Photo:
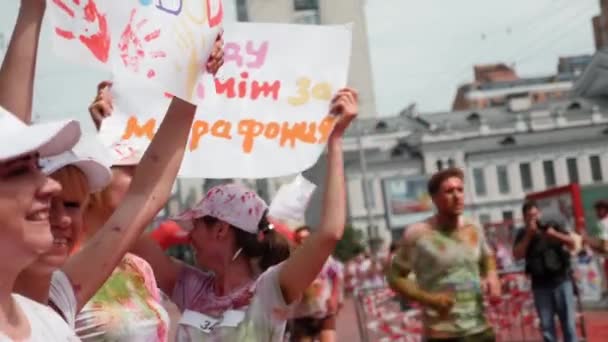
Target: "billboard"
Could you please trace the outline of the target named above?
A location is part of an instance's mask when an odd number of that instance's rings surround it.
[[[386,178],[382,180],[382,185],[388,226],[392,229],[402,228],[409,224],[422,220],[432,215],[432,203],[427,191],[427,187],[428,177],[424,175],[418,175],[414,176],[406,176]]]
[[[564,225],[567,229],[579,232],[585,229],[584,214],[581,202],[580,188],[578,184],[571,184],[566,186],[554,188],[540,192],[528,194],[525,199],[536,201],[544,219],[550,219],[555,220]]]

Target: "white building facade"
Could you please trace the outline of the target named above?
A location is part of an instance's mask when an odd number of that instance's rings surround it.
[[[363,126],[367,128],[361,141],[366,151],[369,215],[366,209],[359,153],[351,153],[347,164],[349,211],[349,218],[352,225],[364,231],[370,222],[377,227],[377,237],[387,241],[400,235],[405,225],[429,215],[432,211],[406,215],[395,214],[395,201],[391,196],[389,185],[400,179],[404,182],[419,179],[407,185],[422,187],[426,178],[438,170],[453,165],[464,169],[466,177],[466,213],[484,224],[521,219],[521,202],[527,193],[540,191],[573,183],[584,185],[608,182],[608,109],[601,102],[578,99],[568,101],[552,102],[516,112],[510,111],[508,106],[472,112],[454,112],[420,115],[404,112],[402,116],[383,120],[366,120]],[[348,144],[350,150],[356,150],[358,140],[355,131]],[[428,196],[424,200],[428,206]]]
[[[366,23],[364,9],[365,0],[236,0],[237,10],[237,19],[241,21],[332,25],[353,23],[353,37],[352,52],[349,73],[349,85],[358,90],[360,98],[361,112],[361,117],[376,117],[376,107],[374,91]]]

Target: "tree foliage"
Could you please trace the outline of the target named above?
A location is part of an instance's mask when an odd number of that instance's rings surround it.
[[[363,235],[361,231],[355,229],[351,226],[346,226],[344,232],[343,237],[338,243],[334,252],[334,256],[340,261],[345,262],[351,259],[357,255],[363,252],[365,248],[363,241]]]

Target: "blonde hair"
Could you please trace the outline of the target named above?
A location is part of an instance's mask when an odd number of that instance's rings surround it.
[[[116,208],[113,207],[111,202],[112,188],[112,183],[109,183],[104,189],[99,192],[95,193],[90,196],[90,201],[87,207],[87,215],[93,215],[104,219],[104,221],[108,219],[112,214]],[[117,172],[125,172],[129,173],[130,169],[136,166],[111,166],[112,174],[112,179],[117,176],[114,174]]]
[[[77,167],[73,165],[68,165],[53,173],[49,176],[61,184],[62,188],[61,196],[64,200],[73,201],[81,203],[85,206],[87,205],[89,198],[89,186],[88,181],[84,173]]]
[[[87,213],[96,213],[97,215],[99,212],[101,217],[105,217],[109,216],[112,212],[112,208],[110,207],[109,200],[111,189],[109,185],[99,192],[92,194],[91,193],[89,205],[87,207]]]

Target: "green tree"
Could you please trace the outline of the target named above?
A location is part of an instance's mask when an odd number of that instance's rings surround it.
[[[351,226],[346,226],[344,232],[343,237],[338,243],[336,247],[334,252],[334,256],[339,260],[343,262],[347,262],[348,261],[357,255],[363,252],[365,248],[363,242],[363,235],[361,231],[355,229]]]

